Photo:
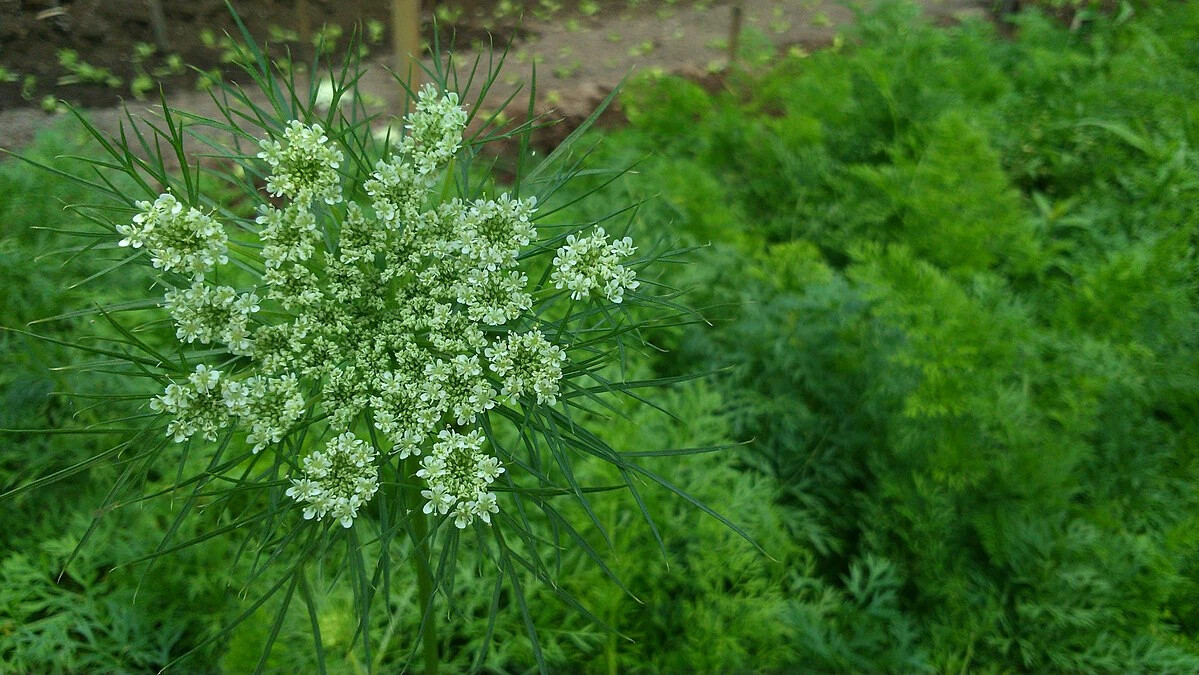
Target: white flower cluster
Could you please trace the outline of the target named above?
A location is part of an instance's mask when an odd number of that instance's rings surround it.
[[[305,519],[332,517],[348,529],[357,516],[359,508],[369,502],[378,488],[377,451],[369,444],[347,431],[328,442],[324,450],[311,453],[303,461],[303,477],[292,480],[292,486],[284,494],[307,505],[302,512]]]
[[[146,248],[150,253],[153,266],[166,271],[176,271],[200,280],[217,265],[226,263],[228,238],[224,230],[217,221],[194,208],[187,208],[170,193],[159,195],[155,202],[139,201],[136,205],[142,211],[134,215],[131,224],[117,225],[117,230],[123,237],[118,244],[123,247]]]
[[[483,452],[482,421],[498,402],[556,406],[568,353],[531,325],[536,323],[535,291],[521,265],[522,253],[534,256],[536,200],[500,195],[493,199],[444,198],[448,164],[461,147],[467,116],[455,96],[423,88],[396,154],[378,163],[360,186],[346,185],[347,194],[366,194],[362,203],[342,199],[341,153],[319,125],[291,121],[277,140],[262,140],[260,157],[269,166],[265,189],[278,200],[259,206],[255,222],[263,263],[260,286],[246,292],[204,281],[203,274],[227,262],[225,234],[217,223],[163,195],[123,231],[129,245],[149,247],[164,268],[189,272],[191,286],[169,291],[164,299],[181,342],[223,346],[232,356],[225,374],[202,366],[153,401],[154,408],[172,416],[167,432],[179,443],[195,437],[213,441],[234,423],[245,429],[252,451],[299,452],[285,443],[292,431],[318,423],[336,437],[323,449],[308,456],[286,495],[304,504],[304,518],[331,518],[348,527],[377,489],[378,452],[401,460],[421,455],[419,476],[428,482],[426,511],[452,515],[460,529],[477,519],[489,523],[498,506],[489,486],[503,471],[498,459]],[[616,303],[638,284],[632,271],[619,264],[636,250],[628,238],[610,243],[602,228],[587,238],[570,237],[554,259],[550,281],[579,299],[594,292]],[[365,421],[380,433],[378,447],[357,438],[354,430]]]
[[[418,100],[415,111],[409,115],[406,127],[409,131],[401,143],[401,152],[411,157],[417,174],[427,179],[454,156],[461,146],[463,129],[468,119],[466,111],[459,105],[458,95],[452,91],[440,96],[434,86],[427,84],[418,93]]]
[[[531,218],[536,209],[536,198],[531,197],[526,200],[514,200],[504,193],[497,201],[478,200],[474,203],[463,219],[461,234],[455,243],[463,254],[489,271],[503,268],[513,264],[522,247],[527,246],[536,234]]]
[[[305,261],[312,257],[318,235],[317,223],[314,215],[307,209],[295,206],[280,211],[264,204],[256,221],[262,228],[259,233],[264,245],[262,254],[266,268],[279,268],[286,262],[297,263]]]
[[[248,421],[251,428],[246,441],[253,445],[253,452],[257,453],[272,443],[279,443],[284,436],[301,418],[305,410],[304,399],[300,391],[297,377],[293,373],[277,378],[252,376],[243,382],[232,381],[225,385],[222,396],[231,413]]]
[[[239,295],[235,289],[226,286],[212,287],[197,281],[191,288],[168,291],[165,295],[165,306],[170,312],[176,324],[178,338],[188,343],[198,341],[205,344],[219,342],[228,346],[231,353],[239,355],[250,355],[253,344],[249,327],[250,315],[260,310],[259,299],[252,293]]]
[[[166,429],[175,442],[182,442],[198,434],[207,441],[215,441],[220,431],[229,425],[229,409],[223,398],[221,388],[221,373],[201,364],[189,375],[185,384],[169,384],[164,393],[151,401],[151,408],[157,412],[164,412],[173,416]]]
[[[425,364],[431,362],[431,356],[415,344],[407,344],[396,355],[397,365],[395,369],[380,373],[376,383],[377,392],[370,400],[375,427],[391,441],[400,459],[420,453],[420,446],[435,428],[442,414],[441,402],[434,403],[434,393],[424,375]]]
[[[426,480],[430,488],[420,493],[428,501],[424,507],[424,513],[452,514],[456,528],[463,529],[477,517],[490,525],[492,514],[498,512],[495,493],[489,491],[490,486],[505,470],[497,459],[481,451],[485,439],[478,429],[463,435],[450,430],[442,430],[429,455],[423,457],[417,476]]]
[[[165,412],[173,416],[167,431],[176,442],[183,442],[198,434],[207,441],[215,441],[220,431],[229,426],[231,415],[243,420],[251,427],[247,441],[253,445],[253,452],[257,453],[271,443],[278,443],[303,415],[304,401],[297,378],[291,374],[276,378],[253,376],[243,381],[233,380],[223,377],[221,372],[201,364],[188,377],[185,384],[169,384],[164,393],[151,401],[151,408],[157,412]]]
[[[490,369],[503,379],[502,395],[514,397],[530,396],[536,398],[538,405],[555,405],[559,392],[559,383],[563,375],[562,365],[567,359],[565,351],[548,341],[540,331],[535,330],[524,334],[509,333],[505,339],[486,349],[485,353],[490,362]]]
[[[439,410],[446,411],[454,422],[459,425],[474,424],[478,415],[494,407],[494,391],[485,378],[477,356],[460,354],[447,361],[439,359],[426,365],[424,374],[430,384],[422,398]]]
[[[284,143],[269,139],[260,140],[261,151],[257,156],[266,161],[272,170],[266,182],[267,191],[276,197],[283,196],[306,208],[315,199],[331,205],[342,201],[339,170],[343,156],[340,151],[328,145],[328,138],[319,124],[307,126],[293,119],[283,132]]]
[[[635,251],[632,240],[628,237],[609,243],[604,228],[597,228],[590,237],[567,236],[567,244],[559,248],[553,262],[554,270],[550,278],[558,289],[569,289],[573,300],[582,300],[597,291],[611,302],[622,303],[624,291],[637,289],[640,283],[636,280],[634,271],[619,264],[621,260],[630,257]]]
[[[375,171],[364,184],[364,189],[372,201],[372,205],[381,224],[388,229],[395,230],[417,219],[425,191],[424,184],[416,175],[411,165],[400,162],[389,162],[380,159],[375,166]]]
[[[515,271],[504,272],[476,269],[471,271],[455,285],[457,301],[467,307],[467,315],[470,320],[493,326],[501,325],[517,318],[532,305],[532,297],[524,291],[529,279],[525,274]]]

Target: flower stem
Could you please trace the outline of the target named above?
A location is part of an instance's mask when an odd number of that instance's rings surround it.
[[[433,600],[433,585],[431,575],[431,558],[429,541],[427,540],[428,528],[427,516],[419,505],[418,500],[406,499],[409,512],[412,518],[412,534],[414,547],[412,559],[417,577],[420,608],[425,622],[422,640],[426,675],[436,675],[439,671],[439,660],[436,616],[432,608]]]

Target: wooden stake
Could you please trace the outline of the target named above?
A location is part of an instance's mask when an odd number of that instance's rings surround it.
[[[311,15],[309,7],[308,0],[296,0],[295,5],[295,9],[297,21],[297,30],[300,41],[306,45],[310,43],[312,34],[311,23]]]
[[[731,7],[731,16],[730,31],[728,41],[728,64],[730,68],[736,61],[738,57],[740,36],[742,29],[744,0],[735,0]]]
[[[165,16],[161,0],[146,0],[150,24],[155,44],[161,53],[165,53],[170,51],[170,46],[167,36]]]
[[[392,40],[395,57],[395,71],[398,76],[406,80],[409,87],[414,90],[419,86],[421,78],[419,62],[421,55],[420,12],[420,0],[392,0]],[[406,95],[401,91],[400,102],[400,111],[404,109],[406,102]]]

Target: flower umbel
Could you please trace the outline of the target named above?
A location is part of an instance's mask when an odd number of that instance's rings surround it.
[[[259,311],[259,298],[252,293],[240,295],[230,286],[212,287],[198,281],[188,289],[168,291],[165,296],[165,304],[177,326],[176,334],[179,339],[189,343],[196,341],[206,344],[217,342],[225,344],[234,355],[250,355],[253,344],[249,328],[250,315]]]
[[[153,266],[164,271],[177,271],[200,281],[218,265],[228,263],[227,248],[228,238],[224,230],[217,221],[194,208],[185,207],[170,192],[159,196],[154,202],[140,201],[135,205],[142,211],[133,217],[132,224],[116,226],[123,238],[118,245],[136,248],[145,247],[150,253]]]
[[[369,502],[378,488],[378,470],[375,464],[377,454],[373,447],[349,431],[330,440],[323,451],[315,451],[303,460],[303,477],[292,480],[292,486],[286,492],[287,496],[306,504],[303,513],[305,519],[330,517],[346,528],[350,527],[357,516],[359,508]]]
[[[429,489],[420,493],[428,501],[424,507],[425,513],[452,514],[456,528],[463,529],[477,518],[490,525],[492,513],[498,512],[495,494],[489,491],[489,487],[505,470],[496,458],[481,451],[485,438],[478,429],[464,435],[447,429],[440,432],[430,454],[422,458],[421,468],[416,475],[429,483]]]
[[[567,244],[559,248],[553,261],[554,269],[551,278],[557,289],[570,289],[572,299],[580,300],[597,293],[616,304],[622,303],[624,291],[637,289],[640,284],[635,278],[635,272],[619,263],[636,252],[632,239],[628,237],[609,243],[604,229],[598,227],[590,237],[567,236]]]
[[[502,395],[515,397],[528,396],[535,398],[538,404],[551,405],[556,403],[559,392],[559,383],[563,375],[562,365],[567,359],[565,351],[549,342],[539,330],[518,335],[510,332],[505,339],[486,349],[485,353],[490,362],[490,369],[503,379]]]
[[[293,200],[302,207],[307,208],[314,199],[331,205],[342,201],[342,195],[338,170],[343,159],[343,153],[328,144],[329,140],[320,124],[307,126],[293,119],[283,131],[283,142],[267,139],[260,141],[261,152],[257,156],[267,161],[272,171],[267,180],[267,191],[275,196],[284,196]]]
[[[521,256],[546,253],[534,223],[537,200],[502,193],[495,199],[458,197],[436,185],[452,178],[446,167],[461,147],[467,116],[454,94],[423,87],[396,155],[376,162],[369,176],[339,173],[344,155],[320,125],[289,121],[278,139],[263,139],[259,157],[267,162],[266,191],[277,199],[260,203],[249,231],[258,236],[261,265],[249,291],[212,283],[228,261],[228,238],[217,222],[164,193],[122,230],[124,245],[148,247],[160,268],[190,273],[190,285],[168,290],[164,298],[180,342],[201,344],[229,354],[222,373],[202,365],[183,382],[170,384],[152,405],[172,417],[166,429],[174,440],[216,440],[222,431],[240,424],[252,452],[297,453],[301,442],[286,444],[290,433],[317,424],[336,436],[322,449],[307,456],[286,494],[304,505],[305,519],[332,518],[348,528],[377,489],[378,461],[422,456],[417,477],[427,480],[427,510],[451,516],[459,529],[478,519],[487,524],[500,507],[488,486],[504,471],[497,458],[483,452],[483,429],[496,405],[556,406],[569,359],[567,350],[543,333],[528,270],[579,299],[594,295],[615,303],[638,285],[633,272],[620,263],[636,250],[628,237],[610,243],[603,229],[568,236],[546,274],[525,264]],[[363,422],[372,426],[372,445],[354,433]]]
[[[176,442],[183,442],[198,434],[207,441],[215,441],[222,430],[228,426],[229,411],[223,399],[221,388],[222,380],[221,373],[201,364],[188,376],[185,384],[169,384],[164,393],[151,401],[150,406],[155,412],[164,412],[174,417],[167,426],[167,433]]]
[[[605,436],[631,441],[623,428],[598,428],[651,402],[640,391],[674,379],[653,377],[645,357],[663,328],[696,321],[657,278],[624,230],[639,226],[638,210],[620,205],[582,203],[613,184],[576,143],[600,115],[591,115],[547,153],[532,149],[533,134],[548,123],[532,99],[527,111],[491,105],[500,59],[468,74],[433,42],[434,64],[418,92],[401,82],[413,108],[399,126],[360,87],[362,50],[350,50],[341,64],[323,47],[304,78],[298,65],[230,35],[228,46],[247,77],[211,83],[216,116],[164,108],[155,120],[131,119],[114,138],[88,124],[103,160],[82,157],[100,176],[75,182],[96,192],[75,214],[95,224],[91,248],[121,254],[86,281],[108,275],[147,294],[108,306],[65,311],[48,322],[94,316],[95,340],[72,343],[89,353],[79,368],[125,378],[95,395],[81,394],[79,433],[127,434],[126,440],[45,479],[69,476],[106,458],[120,464],[100,512],[152,498],[170,499],[173,516],[146,561],[221,536],[242,540],[229,560],[250,609],[167,665],[195,658],[240,621],[275,614],[269,645],[289,634],[300,602],[315,621],[326,599],[341,605],[348,585],[359,622],[354,630],[375,669],[402,670],[405,648],[368,649],[382,626],[408,627],[407,602],[380,601],[411,562],[412,599],[421,610],[420,631],[402,631],[424,645],[425,671],[434,673],[451,642],[436,633],[449,605],[480,586],[453,583],[452,573],[467,570],[494,575],[497,592],[525,607],[523,583],[544,583],[578,609],[544,556],[608,533],[588,502],[626,488],[649,520],[635,484],[655,482],[679,492],[638,462],[661,452],[616,448]],[[40,479],[16,485],[9,496],[43,485]],[[468,108],[450,88],[461,86],[473,95]],[[474,663],[487,667],[486,639]],[[328,91],[340,104],[320,108]]]
[[[410,156],[417,173],[428,181],[436,171],[451,159],[461,146],[462,134],[467,122],[467,113],[459,104],[458,95],[452,91],[440,96],[432,84],[426,84],[419,92],[415,113],[409,115],[407,128],[410,132],[401,143],[401,152]]]
[[[278,378],[269,378],[253,376],[242,382],[230,382],[224,389],[223,396],[232,413],[244,419],[252,427],[246,441],[253,444],[253,452],[257,453],[271,443],[278,443],[304,413],[304,399],[299,389],[297,377],[292,373]]]

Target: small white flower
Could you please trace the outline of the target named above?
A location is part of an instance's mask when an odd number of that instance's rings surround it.
[[[550,343],[540,331],[535,330],[524,334],[508,333],[505,339],[486,349],[485,354],[490,362],[490,369],[502,378],[503,386],[501,394],[505,396],[535,398],[538,404],[555,405],[559,392],[559,382],[563,376],[562,367],[566,360],[566,352],[559,347]]]
[[[491,524],[491,514],[498,513],[498,507],[495,494],[489,492],[482,495],[474,505],[476,514],[487,524]]]
[[[430,454],[422,458],[421,467],[416,476],[427,481],[429,488],[421,493],[427,501],[424,507],[424,513],[451,514],[456,527],[463,529],[477,517],[490,524],[490,514],[499,512],[495,495],[488,491],[488,486],[504,471],[498,460],[481,451],[485,439],[478,429],[464,435],[445,428],[440,432]]]
[[[131,225],[117,225],[117,230],[123,237],[118,244],[123,247],[145,248],[150,252],[152,265],[164,271],[177,271],[200,281],[218,265],[227,263],[227,234],[217,221],[194,208],[186,208],[170,193],[161,194],[154,202],[140,201],[135,205],[142,210],[133,217]]]
[[[346,528],[351,527],[360,507],[368,503],[378,489],[378,469],[375,463],[377,454],[373,447],[349,431],[330,440],[324,449],[313,452],[303,462],[303,477],[292,479],[292,485],[284,494],[306,505],[303,514],[304,519],[331,517]]]
[[[641,284],[635,278],[634,271],[621,265],[620,261],[631,256],[636,250],[631,239],[626,237],[609,244],[604,228],[597,228],[591,237],[568,236],[566,245],[559,248],[553,262],[554,270],[550,278],[557,289],[569,289],[573,300],[582,300],[597,292],[610,301],[617,304],[622,303],[625,290],[635,290]]]
[[[224,403],[221,388],[221,372],[201,364],[187,377],[186,384],[173,383],[167,386],[165,392],[150,402],[152,410],[174,416],[167,426],[167,433],[176,442],[183,442],[197,435],[209,441],[215,441],[222,430],[228,426],[229,420],[228,408]]]
[[[267,177],[267,191],[274,196],[285,196],[306,209],[313,200],[320,200],[327,204],[335,204],[343,201],[338,170],[343,159],[342,153],[330,144],[320,124],[308,126],[293,119],[283,131],[283,142],[267,139],[260,141],[261,152],[257,156],[267,162],[272,172]]]
[[[458,95],[452,91],[439,96],[436,87],[427,83],[419,92],[415,111],[408,116],[408,134],[400,144],[401,153],[411,157],[417,174],[428,179],[436,171],[446,164],[461,147],[463,131],[467,121],[467,113],[459,104]]]

